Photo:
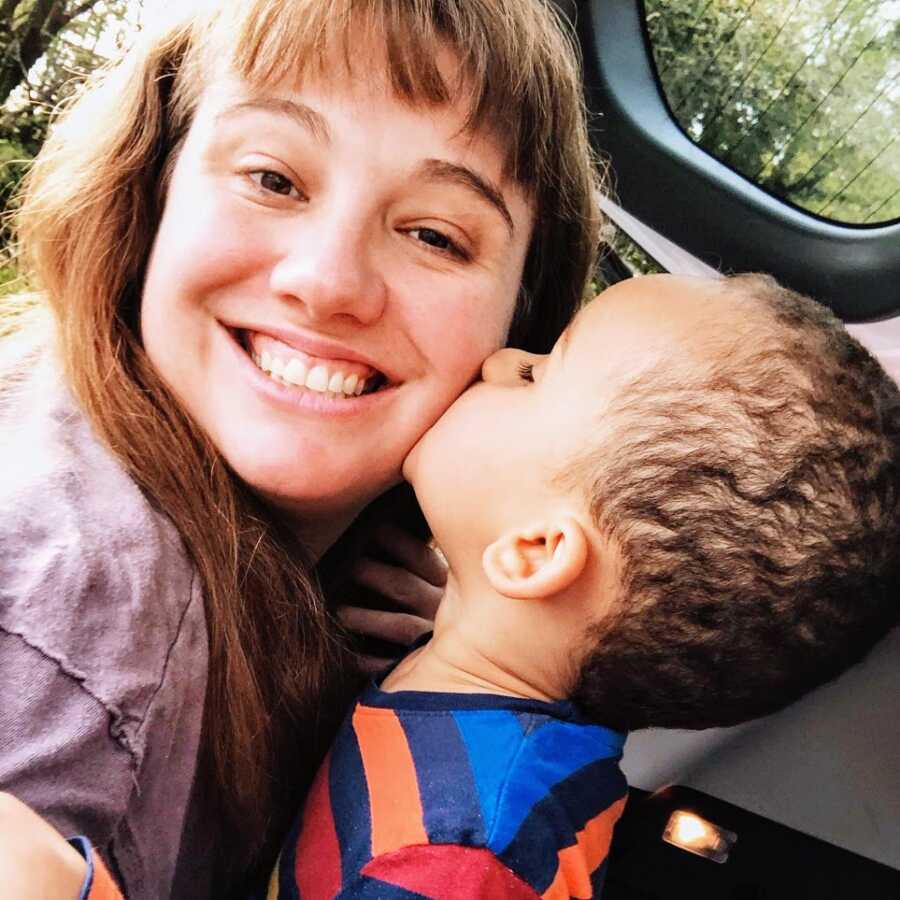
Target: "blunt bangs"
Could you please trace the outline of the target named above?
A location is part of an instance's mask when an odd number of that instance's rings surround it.
[[[413,105],[440,106],[458,102],[468,110],[463,131],[490,134],[505,150],[505,176],[521,185],[530,196],[540,195],[560,168],[553,147],[554,136],[568,131],[572,123],[563,122],[568,106],[557,97],[561,81],[577,85],[577,74],[556,13],[548,17],[549,5],[509,0],[301,0],[291,3],[273,3],[269,0],[249,0],[231,5],[230,15],[220,10],[208,22],[209,31],[195,49],[203,56],[200,72],[214,71],[226,59],[232,71],[252,85],[262,88],[286,82],[296,87],[305,77],[325,74],[339,60],[350,77],[364,79],[372,66],[381,64],[397,97]],[[442,51],[450,53],[460,68],[451,74],[441,66]]]
[[[171,88],[162,154],[168,157],[159,183],[162,189],[202,93],[219,75],[236,75],[257,91],[285,83],[296,90],[307,77],[332,74],[337,63],[350,78],[369,79],[373,69],[384,76],[397,97],[413,105],[436,106],[456,103],[467,112],[461,131],[491,138],[504,154],[504,179],[518,185],[535,206],[535,224],[508,343],[536,352],[547,352],[586,297],[598,247],[600,219],[597,197],[604,180],[605,165],[595,157],[589,142],[578,51],[571,28],[550,0],[200,0],[206,8],[189,16],[179,51],[168,59]]]

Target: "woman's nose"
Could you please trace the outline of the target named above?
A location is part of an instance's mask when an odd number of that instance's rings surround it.
[[[311,321],[321,321],[339,315],[349,316],[363,324],[373,324],[382,316],[388,290],[381,274],[372,263],[374,249],[369,243],[365,230],[355,223],[347,223],[347,216],[324,216],[308,218],[302,233],[293,236],[294,244],[275,266],[271,276],[272,289],[279,295],[300,302]]]
[[[528,365],[534,365],[543,358],[539,355],[512,348],[504,348],[489,356],[482,365],[482,379],[486,382],[503,385],[518,385],[522,383],[521,367]]]

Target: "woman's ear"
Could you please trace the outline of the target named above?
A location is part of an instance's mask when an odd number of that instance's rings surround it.
[[[482,558],[483,569],[493,589],[505,596],[515,599],[539,599],[551,597],[569,587],[581,574],[587,562],[589,549],[587,537],[581,524],[572,515],[562,517],[527,528],[509,531],[485,549]]]

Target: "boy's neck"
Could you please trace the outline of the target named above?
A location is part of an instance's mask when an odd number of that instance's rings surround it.
[[[432,637],[426,645],[406,656],[382,682],[382,689],[389,692],[416,691],[469,694],[491,694],[516,698],[552,701],[562,699],[563,694],[537,672],[529,672],[474,645],[463,622],[464,610],[476,608],[473,604],[462,602],[451,580],[441,604]]]

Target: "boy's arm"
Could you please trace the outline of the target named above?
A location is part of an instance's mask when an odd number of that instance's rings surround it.
[[[79,849],[68,842],[48,823],[27,806],[8,793],[0,793],[0,882],[9,896],[22,900],[42,900],[48,896],[64,900],[122,900],[122,896],[97,855],[84,840]],[[90,854],[88,863],[81,849]]]

